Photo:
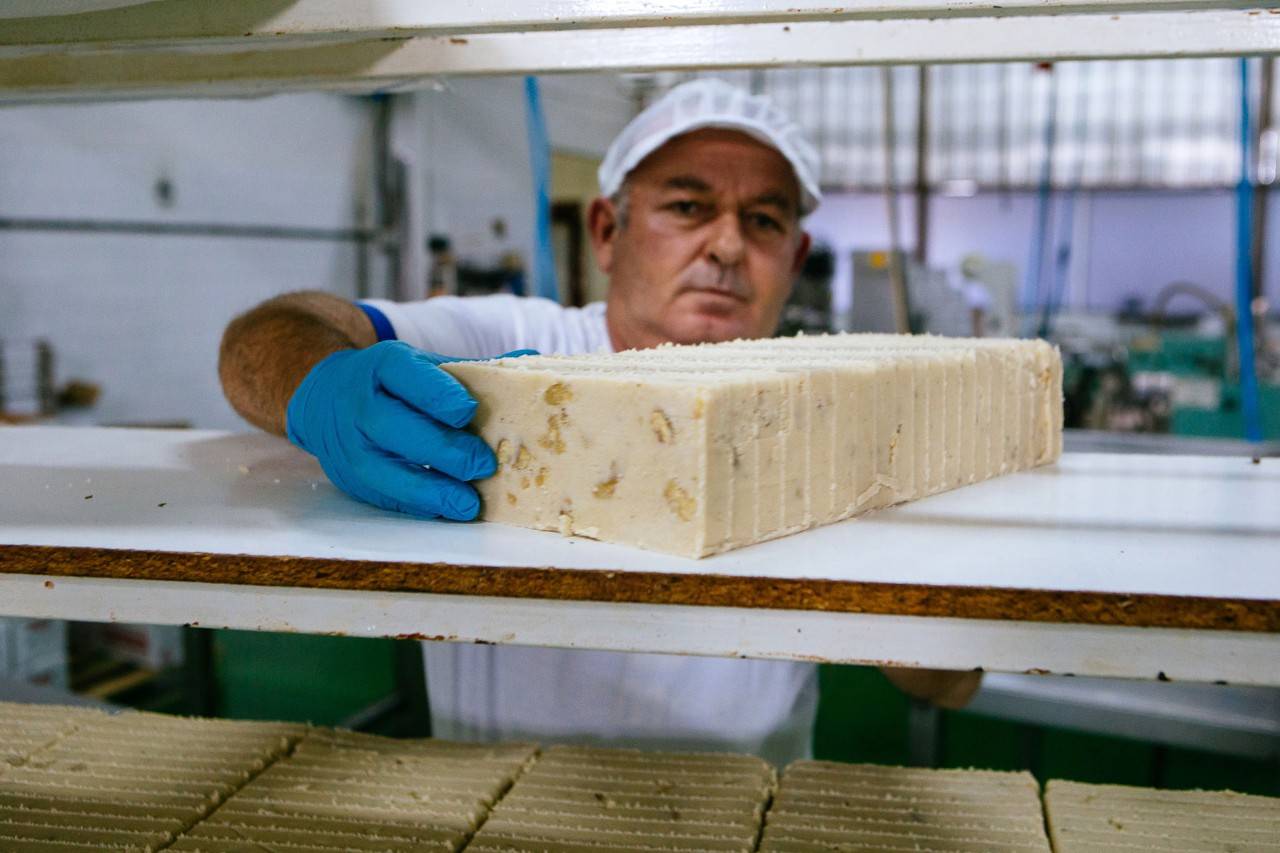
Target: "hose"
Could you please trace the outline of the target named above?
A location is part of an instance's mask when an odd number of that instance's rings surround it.
[[[535,235],[533,277],[535,294],[558,302],[560,297],[551,234],[551,204],[550,200],[551,166],[550,142],[541,103],[537,78],[532,75],[524,78],[526,101],[527,133],[532,176],[535,211]]]
[[[1263,437],[1259,390],[1256,372],[1252,306],[1253,300],[1252,241],[1253,191],[1249,173],[1251,142],[1249,91],[1250,68],[1248,58],[1240,58],[1239,63],[1241,119],[1240,123],[1241,171],[1236,191],[1236,343],[1238,352],[1244,434],[1247,441],[1260,442]]]

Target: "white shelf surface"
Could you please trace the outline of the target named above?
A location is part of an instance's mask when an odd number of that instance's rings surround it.
[[[1041,726],[1061,728],[1233,755],[1256,761],[1280,759],[1280,690],[1271,688],[1119,681],[1112,679],[1074,678],[995,674],[984,679],[980,690],[965,708],[966,712]]]
[[[1006,17],[1055,15],[1090,12],[1118,14],[1155,10],[1251,8],[1252,3],[1215,0],[1001,0],[850,0],[837,7],[824,0],[615,0],[494,0],[481,4],[443,0],[427,4],[416,0],[298,0],[283,5],[276,0],[242,0],[216,14],[185,2],[148,2],[148,9],[119,9],[139,4],[141,0],[0,0],[0,18],[10,19],[8,35],[0,34],[0,45],[8,47],[57,46],[82,49],[123,44],[133,47],[219,42],[244,46],[254,42],[478,33],[740,23],[778,21],[971,17],[988,15]],[[74,12],[81,16],[66,20],[59,16]]]
[[[588,0],[504,0],[485,4],[399,0],[300,0],[283,5],[273,0],[248,0],[215,13],[184,0],[167,0],[88,14],[9,20],[0,32],[0,101],[151,97],[248,95],[307,89],[371,92],[421,87],[443,76],[712,68],[1254,55],[1280,53],[1280,21],[1274,1],[1200,0],[1008,0],[1002,3],[950,0],[860,0],[837,7],[811,2],[744,0],[592,3]]]
[[[1058,465],[1008,476],[786,538],[697,561],[497,524],[422,521],[378,510],[348,499],[328,484],[314,460],[274,436],[207,432],[40,427],[0,427],[0,612],[17,615],[388,636],[414,635],[489,642],[1027,671],[1264,684],[1280,684],[1280,634],[1273,628],[1243,631],[847,612],[733,607],[200,583],[198,574],[177,581],[4,574],[4,554],[18,546],[307,558],[378,563],[598,570],[610,578],[629,571],[691,578],[753,578],[763,583],[807,580],[933,588],[988,588],[1068,595],[1076,592],[1258,602],[1272,621],[1280,603],[1280,460],[1268,459],[1069,454]]]
[[[575,568],[1067,590],[1280,600],[1280,460],[1232,458],[1067,454],[1059,465],[1007,476],[789,537],[698,560],[498,524],[417,520],[364,505],[335,490],[311,457],[272,435],[211,432],[51,427],[0,427],[0,544],[11,544],[485,565]]]

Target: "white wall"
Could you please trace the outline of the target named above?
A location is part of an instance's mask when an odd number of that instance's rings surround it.
[[[458,255],[464,260],[490,264],[506,251],[518,251],[530,268],[534,243],[533,179],[526,135],[526,100],[523,77],[452,79],[441,91],[424,91],[417,96],[425,130],[422,154],[427,186],[427,230],[451,234]],[[540,78],[540,95],[552,148],[600,157],[631,116],[631,105],[617,79],[609,76],[568,75]],[[491,223],[500,216],[507,223],[507,238],[500,240],[492,236]]]
[[[557,75],[540,78],[541,95],[552,148],[585,156],[602,158],[612,141],[634,114],[635,103],[630,94],[630,87],[617,77],[609,75]]]
[[[449,234],[460,260],[491,265],[506,251],[517,251],[525,260],[527,270],[534,244],[534,210],[532,198],[532,175],[527,143],[525,97],[521,78],[498,77],[450,80],[443,90],[418,93],[419,113],[424,123],[422,157],[426,183],[426,219],[428,231]],[[506,239],[494,238],[490,223],[500,217],[507,225]]]
[[[291,95],[251,100],[200,100],[37,106],[0,108],[0,208],[5,216],[67,216],[170,221],[205,221],[331,227],[351,225],[355,203],[363,190],[370,154],[367,104],[359,99],[322,95]],[[154,181],[167,176],[176,187],[173,207],[163,209],[153,197]]]
[[[1129,296],[1149,304],[1159,290],[1173,281],[1192,281],[1234,303],[1234,196],[1229,190],[1198,192],[1089,192],[1078,196],[1066,308],[1112,312]],[[1015,265],[1023,282],[1030,257],[1032,232],[1036,225],[1036,199],[1033,193],[1022,192],[1006,195],[986,194],[968,198],[934,197],[931,202],[929,263],[935,267],[956,268],[964,256],[974,251]],[[888,244],[887,214],[882,196],[870,194],[831,194],[806,222],[809,232],[837,250],[836,307],[847,306],[852,291],[850,254],[859,249],[884,249]],[[1274,303],[1280,293],[1280,246],[1275,225],[1280,219],[1280,197],[1271,198],[1271,229],[1266,288]],[[902,242],[910,250],[915,244],[914,199],[906,194],[901,200]],[[1052,240],[1057,240],[1061,198],[1055,200],[1049,228]],[[1053,272],[1048,264],[1042,287],[1047,287]]]
[[[76,422],[99,423],[181,421],[208,428],[247,428],[223,400],[216,374],[217,351],[222,329],[233,316],[276,294],[299,289],[319,289],[354,297],[354,249],[346,244],[195,238],[0,233],[0,336],[7,338],[45,337],[55,348],[59,382],[73,377],[101,384],[101,402]]]
[[[360,224],[371,203],[374,110],[369,100],[311,93],[252,100],[169,101],[0,108],[0,218],[42,217],[347,228]],[[57,352],[59,381],[74,377],[102,384],[102,402],[80,420],[95,423],[178,420],[209,428],[247,429],[222,399],[215,372],[218,339],[230,317],[275,294],[301,289],[319,289],[354,297],[357,250],[354,243],[163,236],[74,234],[0,230],[0,339],[48,338]],[[464,256],[487,261],[509,248],[531,258],[534,214],[521,78],[454,80],[442,91],[422,91],[412,111],[421,125],[420,171],[426,186],[424,213],[427,229],[450,233]],[[599,155],[628,118],[630,105],[613,79],[573,76],[544,80],[542,95],[553,145]],[[154,185],[164,177],[175,188],[171,207],[157,201]],[[493,240],[489,225],[498,216],[509,225],[506,241]]]
[[[297,94],[250,101],[198,101],[11,107],[0,110],[0,216],[253,224],[336,228],[353,227],[368,178],[372,137],[368,105],[352,98]],[[58,380],[76,377],[101,384],[104,396],[87,418],[92,422],[181,420],[203,427],[244,427],[221,397],[215,370],[218,339],[229,318],[271,295],[308,287],[354,296],[355,247],[349,243],[172,236],[108,235],[0,231],[0,338],[45,338],[56,348]],[[159,203],[153,187],[163,177],[173,184],[173,205]]]

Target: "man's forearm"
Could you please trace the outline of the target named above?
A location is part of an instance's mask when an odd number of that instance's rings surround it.
[[[943,708],[956,709],[966,706],[981,684],[982,675],[980,671],[962,671],[882,667],[880,671],[898,688],[912,697],[928,701]]]
[[[364,348],[376,342],[376,336],[368,319],[360,309],[346,300],[321,292],[299,292],[271,299],[232,321],[224,332],[219,355],[219,376],[225,396],[237,413],[259,428],[280,435],[284,434],[287,405],[295,390],[313,366],[332,353],[342,349]]]

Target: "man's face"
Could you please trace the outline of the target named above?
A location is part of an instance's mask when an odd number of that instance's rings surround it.
[[[799,224],[799,191],[792,168],[779,152],[740,132],[720,129],[703,129],[674,138],[645,159],[627,177],[624,220],[610,200],[596,199],[589,213],[592,239],[599,267],[611,277],[606,318],[615,349],[646,347],[664,342],[695,343],[772,335],[810,243]]]

